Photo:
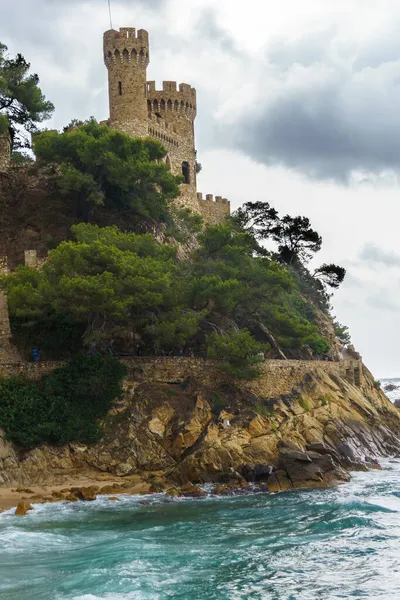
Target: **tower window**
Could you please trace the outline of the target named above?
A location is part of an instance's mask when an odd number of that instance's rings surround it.
[[[120,80],[118,83],[118,88],[119,94],[121,97],[122,93],[122,83]]]
[[[184,178],[184,183],[186,184],[190,184],[190,166],[188,162],[184,161],[182,164],[182,174]]]

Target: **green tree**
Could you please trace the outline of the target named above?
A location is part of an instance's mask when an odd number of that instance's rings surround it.
[[[247,329],[230,331],[224,335],[213,333],[208,335],[206,341],[208,358],[215,359],[221,361],[219,365],[220,370],[235,378],[244,379],[255,379],[259,374],[259,368],[264,359],[264,354],[268,349],[268,345],[257,343]]]
[[[350,334],[349,329],[348,327],[339,323],[337,319],[334,319],[334,329],[335,335],[336,337],[343,346],[348,346],[351,342],[351,338]]]
[[[342,267],[338,266],[334,264],[323,264],[322,266],[315,270],[314,275],[315,278],[319,279],[326,285],[333,288],[338,288],[343,281],[346,274],[346,270]]]
[[[71,328],[73,342],[76,332],[80,331],[83,344],[103,351],[121,348],[134,352],[139,345],[147,350],[165,346],[169,350],[178,349],[196,332],[197,324],[202,315],[189,311],[184,299],[186,283],[178,277],[178,268],[175,262],[176,248],[166,245],[159,245],[151,235],[138,235],[134,233],[122,233],[115,227],[101,228],[83,223],[73,228],[77,241],[62,243],[50,253],[48,261],[40,271],[22,266],[3,280],[3,285],[7,288],[10,314],[15,328],[30,333],[31,343],[40,344],[37,338],[42,328],[48,337],[50,324],[54,326],[57,333],[56,340],[60,338],[60,323]]]
[[[7,47],[0,42],[0,113],[3,117],[3,131],[6,123],[7,123],[12,141],[13,150],[23,147],[30,147],[29,134],[37,132],[37,124],[50,118],[54,110],[53,104],[46,99],[39,86],[39,79],[37,75],[29,73],[30,65],[20,53],[14,59],[7,55]]]
[[[172,175],[163,161],[166,154],[165,148],[156,140],[134,138],[97,123],[94,119],[66,128],[62,133],[47,131],[34,137],[34,150],[39,161],[54,166],[54,176],[62,195],[69,199],[74,206],[77,218],[89,222],[94,208],[103,206],[123,214],[152,222],[169,221],[169,202],[179,195],[180,177]]]

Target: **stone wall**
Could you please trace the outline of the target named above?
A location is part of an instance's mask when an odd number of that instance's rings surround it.
[[[219,196],[214,197],[208,194],[204,200],[202,193],[197,193],[197,203],[198,209],[206,224],[213,225],[221,224],[230,214],[230,201]]]
[[[10,137],[4,134],[0,134],[0,173],[6,173],[8,170],[10,165],[11,147]]]
[[[272,398],[290,393],[293,387],[301,382],[307,374],[315,373],[319,371],[344,378],[354,385],[361,385],[362,379],[362,363],[358,361],[329,362],[323,361],[299,361],[267,360],[262,365],[262,376],[258,379],[251,382],[236,382],[239,387],[245,387],[259,396]],[[190,377],[211,387],[216,386],[228,378],[217,370],[217,362],[193,357],[151,357],[145,358],[126,359],[122,361],[128,369],[127,381],[145,381],[153,383],[182,383]],[[38,380],[56,368],[63,366],[63,362],[41,362],[37,363],[0,364],[0,376],[6,377],[20,375],[32,380]]]

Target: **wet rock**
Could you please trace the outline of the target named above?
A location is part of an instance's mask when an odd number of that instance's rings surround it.
[[[240,471],[247,482],[266,481],[272,473],[273,469],[272,465],[264,464],[248,464],[241,467]]]
[[[269,492],[273,493],[281,491],[285,491],[289,490],[293,487],[291,482],[287,475],[286,471],[281,470],[277,470],[270,476],[267,483],[267,487]]]
[[[62,499],[64,498],[64,494],[60,491],[53,491],[51,495],[52,495],[53,498],[58,499]]]
[[[96,500],[96,492],[99,488],[96,486],[92,486],[88,487],[75,487],[70,489],[71,493],[77,497],[77,499],[84,501],[92,501]]]
[[[198,486],[194,485],[189,482],[184,485],[180,487],[179,492],[181,496],[188,497],[202,497],[206,496],[206,492],[205,492]]]
[[[26,515],[28,511],[33,510],[33,508],[30,503],[25,501],[22,501],[18,503],[18,504],[15,511],[15,515],[21,516]]]
[[[20,493],[33,494],[34,494],[34,491],[29,488],[24,488],[20,487],[16,489],[16,492]]]
[[[65,499],[70,502],[77,502],[79,499],[75,494],[71,493],[67,495]]]
[[[103,487],[99,489],[99,494],[104,495],[111,495],[120,493],[123,489],[121,485],[117,484],[116,484],[104,486]]]
[[[121,500],[117,497],[109,497],[108,500],[110,501],[117,502],[115,501],[119,501]]]

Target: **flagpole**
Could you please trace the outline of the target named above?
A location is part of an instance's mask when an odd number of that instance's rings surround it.
[[[110,23],[110,29],[114,28],[113,27],[112,25],[112,21],[111,4],[111,0],[108,0],[109,15]]]

